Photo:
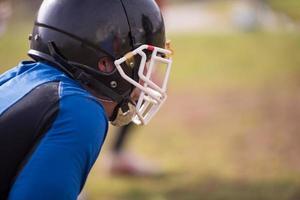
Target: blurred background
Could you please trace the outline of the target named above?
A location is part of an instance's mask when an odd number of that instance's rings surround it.
[[[86,187],[86,196],[92,200],[104,199],[109,200],[227,200],[300,200],[300,43],[300,0],[170,0],[165,2],[163,10],[168,36],[171,40],[174,51],[174,63],[170,82],[169,99],[155,119],[147,126],[139,129],[128,145],[131,150],[154,161],[160,165],[164,172],[163,176],[155,177],[127,177],[111,176],[105,169],[106,157],[114,132],[112,128],[101,154],[90,175]],[[15,0],[9,1],[0,0],[0,69],[1,73],[25,59],[30,59],[26,55],[28,48],[28,38],[40,0]]]

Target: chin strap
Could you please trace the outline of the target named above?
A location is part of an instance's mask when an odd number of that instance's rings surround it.
[[[129,99],[127,98],[125,99],[124,99],[119,103],[118,104],[114,109],[112,114],[110,118],[110,121],[114,121],[117,118],[119,110],[121,109],[122,112],[125,113],[130,110],[129,105],[130,102],[132,105],[136,105]]]
[[[48,46],[50,53],[54,60],[56,65],[65,73],[70,77],[75,80],[79,81],[82,84],[86,86],[91,87],[95,90],[97,91],[101,91],[104,95],[112,99],[113,101],[118,103],[118,105],[123,105],[121,106],[116,106],[119,108],[121,107],[123,111],[123,106],[126,113],[127,110],[124,106],[124,102],[130,102],[127,100],[123,100],[128,98],[118,94],[111,89],[95,79],[93,76],[85,72],[84,69],[91,71],[93,70],[87,69],[88,67],[89,66],[85,66],[78,63],[71,63],[64,58],[59,52],[58,49],[53,41],[48,42]],[[127,106],[127,107],[129,111],[128,104]]]

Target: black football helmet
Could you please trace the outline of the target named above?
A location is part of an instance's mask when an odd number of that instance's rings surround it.
[[[122,107],[124,112],[129,109],[126,105],[130,100],[130,94],[136,86],[124,78],[124,76],[128,77],[138,84],[140,80],[139,72],[143,57],[137,53],[128,57],[128,53],[144,45],[148,45],[142,50],[146,56],[146,60],[149,61],[153,53],[154,47],[160,49],[165,48],[165,28],[163,19],[160,10],[154,0],[44,0],[39,10],[30,39],[30,49],[28,53],[34,60],[52,63],[73,78],[90,87],[107,100],[115,101]],[[114,62],[126,56],[127,60],[118,64],[123,74],[123,76],[116,66]],[[166,53],[157,51],[156,54],[163,59],[166,57]]]

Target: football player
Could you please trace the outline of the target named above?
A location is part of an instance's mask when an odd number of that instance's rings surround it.
[[[38,13],[30,39],[30,49],[28,54],[34,61],[25,61],[0,76],[0,199],[9,199],[13,200],[30,199],[58,200],[75,199],[80,192],[104,142],[108,127],[108,121],[118,127],[132,122],[141,125],[147,124],[158,111],[167,98],[166,91],[172,61],[170,57],[171,51],[165,48],[165,32],[163,19],[159,9],[154,0],[71,0],[44,0]],[[164,77],[160,83],[155,82],[153,75],[156,66],[164,66]]]

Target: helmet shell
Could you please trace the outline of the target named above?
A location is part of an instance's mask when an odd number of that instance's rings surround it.
[[[49,41],[54,42],[61,55],[67,60],[73,62],[82,64],[99,71],[99,61],[104,58],[112,62],[117,59],[123,56],[128,52],[143,44],[148,44],[160,47],[164,47],[165,41],[165,32],[163,19],[159,9],[154,0],[50,0],[44,0],[39,10],[32,34],[29,55],[36,60],[49,60],[49,56],[51,57],[48,46]],[[98,82],[110,88],[119,95],[126,96],[130,95],[133,86],[124,80],[115,69],[112,72],[93,75]],[[139,70],[135,67],[124,66],[124,71],[133,78],[134,73]],[[112,86],[112,82],[117,83]]]

